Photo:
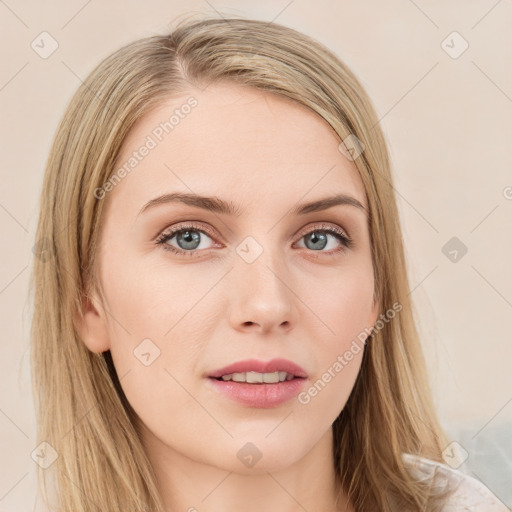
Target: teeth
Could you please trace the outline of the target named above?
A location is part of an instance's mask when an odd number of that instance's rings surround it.
[[[247,372],[246,375],[246,382],[249,383],[262,383],[264,379],[264,374],[259,373],[255,372]]]
[[[275,383],[282,382],[286,380],[292,380],[294,376],[283,371],[278,371],[271,373],[263,373],[255,372],[251,371],[251,372],[240,373],[236,373],[225,375],[221,377],[223,381],[227,381],[231,380],[236,382],[257,383]]]

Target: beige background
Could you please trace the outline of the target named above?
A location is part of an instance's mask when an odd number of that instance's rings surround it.
[[[512,316],[512,181],[510,145],[512,138],[511,0],[453,1],[267,1],[162,1],[134,2],[81,0],[46,2],[2,0],[0,4],[0,35],[3,54],[0,75],[1,138],[2,142],[0,210],[1,243],[0,294],[2,333],[0,365],[0,512],[32,510],[35,497],[35,464],[29,455],[34,449],[35,426],[29,375],[29,345],[30,309],[27,293],[43,168],[55,129],[69,99],[82,80],[103,57],[135,38],[165,32],[169,23],[186,12],[232,14],[282,23],[309,34],[335,51],[355,72],[372,97],[390,145],[410,266],[411,284],[442,422],[456,443],[455,453],[470,455],[461,468],[485,483],[508,507],[512,507],[512,347],[510,320]],[[56,52],[44,59],[30,45],[45,30],[59,43]],[[441,250],[455,236],[468,248],[468,253],[453,263]],[[466,40],[470,47],[455,59]]]

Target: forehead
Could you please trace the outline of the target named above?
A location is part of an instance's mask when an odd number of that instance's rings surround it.
[[[128,194],[146,201],[163,192],[177,191],[219,196],[238,204],[289,197],[291,202],[306,200],[338,192],[350,194],[366,205],[365,191],[355,165],[338,150],[340,139],[329,124],[308,108],[280,95],[237,84],[222,83],[209,85],[205,90],[192,89],[187,93],[170,98],[140,119],[131,129],[118,156],[115,169],[125,166],[131,170],[110,195]]]

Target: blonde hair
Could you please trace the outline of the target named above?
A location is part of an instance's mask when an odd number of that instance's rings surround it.
[[[35,257],[32,279],[34,294],[31,357],[39,442],[48,442],[59,456],[49,470],[40,470],[39,479],[45,502],[49,506],[47,477],[53,473],[59,510],[81,512],[96,510],[119,511],[163,511],[153,470],[141,443],[134,413],[123,392],[109,352],[91,353],[80,339],[75,321],[92,286],[98,286],[95,260],[104,204],[93,193],[111,177],[122,144],[136,120],[174,95],[218,81],[241,84],[287,97],[319,114],[342,140],[355,135],[365,149],[354,161],[367,193],[376,296],[381,313],[400,303],[400,314],[369,336],[359,374],[347,404],[333,424],[335,465],[339,485],[347,491],[358,512],[403,510],[420,511],[437,510],[435,491],[427,484],[411,477],[401,456],[405,452],[441,461],[441,450],[448,444],[435,412],[410,298],[402,238],[386,144],[371,102],[354,74],[330,51],[312,38],[279,24],[238,18],[220,19],[201,18],[180,23],[170,34],[143,38],[125,46],[103,60],[84,81],[71,100],[59,126],[46,165],[36,239],[45,249],[45,257]]]

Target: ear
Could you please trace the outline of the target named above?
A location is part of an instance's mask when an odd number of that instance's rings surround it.
[[[75,318],[75,325],[81,339],[91,352],[100,353],[110,349],[110,340],[108,332],[108,328],[106,312],[96,294],[85,294],[82,304],[82,310]]]

